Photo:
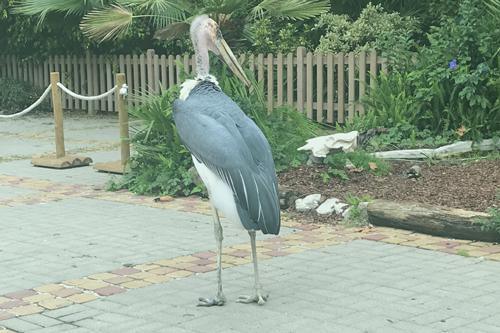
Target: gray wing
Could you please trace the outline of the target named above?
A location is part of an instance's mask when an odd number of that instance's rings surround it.
[[[219,98],[207,98],[206,94],[202,98],[190,97],[185,101],[178,100],[174,102],[174,119],[180,138],[188,150],[201,162],[222,179],[232,189],[241,221],[246,229],[260,230],[264,233],[278,234],[280,227],[280,216],[279,201],[275,169],[269,144],[258,127],[247,117],[243,113],[236,104],[221,92]]]

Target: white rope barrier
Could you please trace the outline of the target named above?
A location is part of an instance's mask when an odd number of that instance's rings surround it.
[[[106,97],[107,97],[115,92],[116,86],[115,86],[108,91],[100,95],[94,96],[83,96],[75,93],[70,90],[63,85],[62,83],[58,82],[57,85],[60,88],[66,93],[71,96],[78,99],[90,101],[102,99]]]
[[[45,90],[39,99],[33,103],[33,104],[24,110],[20,112],[14,114],[6,115],[0,115],[0,118],[4,118],[5,119],[10,118],[14,118],[19,117],[30,112],[31,111],[36,107],[44,100],[51,90],[51,86],[49,85]]]

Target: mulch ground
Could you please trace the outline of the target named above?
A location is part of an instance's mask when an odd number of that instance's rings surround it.
[[[357,196],[368,195],[376,199],[381,199],[418,202],[476,211],[485,211],[490,207],[500,207],[500,201],[498,197],[500,190],[500,160],[480,160],[476,161],[459,162],[448,161],[433,165],[425,163],[419,163],[422,175],[419,179],[409,179],[406,174],[410,167],[418,163],[404,161],[392,162],[390,174],[383,176],[377,176],[368,172],[349,173],[349,180],[345,181],[334,178],[327,183],[322,180],[321,173],[326,172],[327,167],[321,165],[305,166],[287,171],[278,175],[280,185],[286,189],[292,189],[302,196],[315,193],[322,193],[323,199],[334,197],[344,200],[348,194]],[[321,217],[313,212],[301,214],[294,211],[307,221],[326,222],[336,219],[334,217]],[[288,209],[293,212],[292,208]]]

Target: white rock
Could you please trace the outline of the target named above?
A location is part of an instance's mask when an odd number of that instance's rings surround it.
[[[298,148],[298,150],[308,150],[312,151],[313,156],[318,157],[324,157],[328,154],[331,149],[341,149],[345,152],[350,152],[354,150],[357,146],[357,139],[359,134],[358,130],[346,133],[338,133],[330,135],[318,137],[306,140],[307,144],[302,147]]]
[[[339,201],[339,199],[335,198],[329,198],[319,206],[316,210],[316,212],[320,215],[329,215],[333,213],[340,214],[342,214],[344,211],[348,206],[348,205]]]
[[[301,212],[308,211],[314,209],[318,206],[321,199],[321,194],[311,194],[301,199],[297,199],[295,202],[295,206],[296,210]]]

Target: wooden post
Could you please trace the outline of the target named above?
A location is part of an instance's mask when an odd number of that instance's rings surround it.
[[[115,90],[115,104],[118,112],[120,133],[120,155],[121,157],[119,161],[115,161],[102,163],[97,163],[94,165],[94,169],[103,172],[119,174],[123,174],[130,157],[130,151],[129,128],[127,106],[124,96],[120,95],[119,91],[126,82],[126,77],[125,73],[117,73],[115,80],[116,87]]]
[[[298,111],[303,112],[304,108],[304,83],[305,79],[304,72],[304,60],[305,48],[303,47],[298,47],[297,50],[297,102],[296,106]]]
[[[61,95],[57,84],[60,80],[60,76],[59,72],[50,72],[51,92],[53,108],[55,127],[56,151],[56,158],[60,158],[65,156],[64,136],[63,123],[63,114],[61,100]]]
[[[118,110],[119,116],[120,130],[121,152],[121,165],[124,171],[130,157],[129,129],[128,116],[126,105],[123,96],[118,93],[122,86],[126,82],[125,73],[117,73],[115,81],[117,85],[115,95],[116,101],[116,105]]]
[[[31,162],[34,166],[38,166],[52,168],[61,169],[84,166],[88,166],[92,161],[92,159],[88,157],[65,155],[64,139],[63,116],[61,94],[57,83],[60,82],[60,76],[59,72],[51,72],[50,76],[52,99],[55,127],[56,151],[56,155],[42,156],[37,156],[33,157]]]

